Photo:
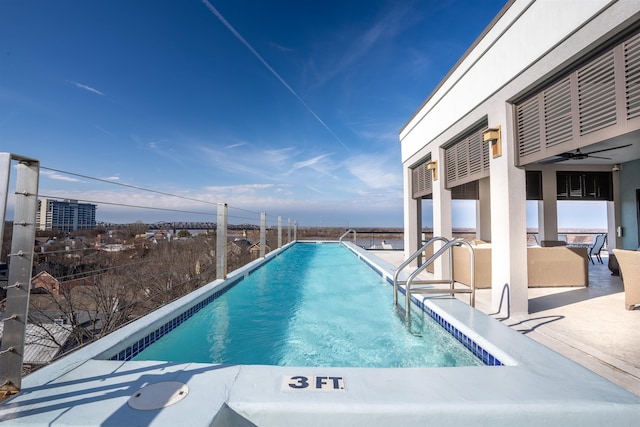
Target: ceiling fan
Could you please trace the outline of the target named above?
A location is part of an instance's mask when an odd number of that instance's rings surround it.
[[[555,158],[550,159],[540,162],[540,164],[548,164],[561,162],[569,160],[582,160],[588,158],[593,158],[611,160],[611,158],[593,155],[593,154],[624,148],[631,146],[633,144],[628,144],[626,145],[587,152],[583,152],[579,149],[576,149],[575,152],[566,152],[558,154]]]

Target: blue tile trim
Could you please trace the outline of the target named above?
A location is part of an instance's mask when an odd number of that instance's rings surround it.
[[[163,324],[156,329],[123,350],[108,359],[109,360],[127,361],[130,360],[141,352],[147,347],[174,329],[210,303],[222,295],[241,281],[246,276],[240,276],[231,281],[223,288],[213,293],[184,312]]]
[[[150,345],[191,317],[207,305],[222,295],[245,278],[254,272],[258,268],[275,258],[271,257],[255,268],[235,277],[225,284],[223,288],[210,295],[184,312],[160,326],[156,329],[118,353],[107,359],[109,360],[127,361],[130,360]],[[276,256],[278,256],[291,247],[291,245],[283,248]]]
[[[425,306],[423,302],[414,296],[410,297],[414,304],[434,320],[461,343],[486,365],[493,366],[504,366],[504,364],[496,357],[474,341],[474,340],[463,333],[440,315],[427,306]],[[399,290],[402,294],[407,295],[405,289],[399,287]]]
[[[422,301],[413,296],[411,298],[413,303],[445,329],[486,365],[493,366],[505,366],[500,360],[474,341],[474,340],[463,333],[437,313],[428,307],[424,305]],[[393,280],[391,277],[383,275],[378,269],[364,258],[357,256],[378,274],[384,277],[389,284],[393,286]],[[399,291],[405,295],[407,294],[404,289],[399,286]]]

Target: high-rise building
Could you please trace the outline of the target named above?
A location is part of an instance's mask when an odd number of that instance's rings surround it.
[[[96,205],[87,203],[80,203],[76,200],[65,200],[61,201],[52,199],[42,199],[38,201],[38,209],[36,215],[36,222],[40,230],[50,230],[55,229],[63,231],[73,231],[91,229],[96,228],[96,218],[95,220]]]

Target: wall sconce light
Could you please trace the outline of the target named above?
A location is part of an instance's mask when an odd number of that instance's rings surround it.
[[[438,179],[437,160],[435,160],[427,163],[427,169],[432,171],[433,177],[433,181],[435,181]]]
[[[500,157],[502,155],[501,138],[501,126],[497,126],[496,128],[489,128],[483,132],[483,141],[489,141],[491,145],[491,153],[493,158]]]

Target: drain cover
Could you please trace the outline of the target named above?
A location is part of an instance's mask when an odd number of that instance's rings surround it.
[[[189,388],[186,384],[179,382],[162,382],[149,385],[142,388],[129,398],[128,405],[134,409],[143,410],[151,410],[163,408],[174,404],[185,398],[189,392]]]

